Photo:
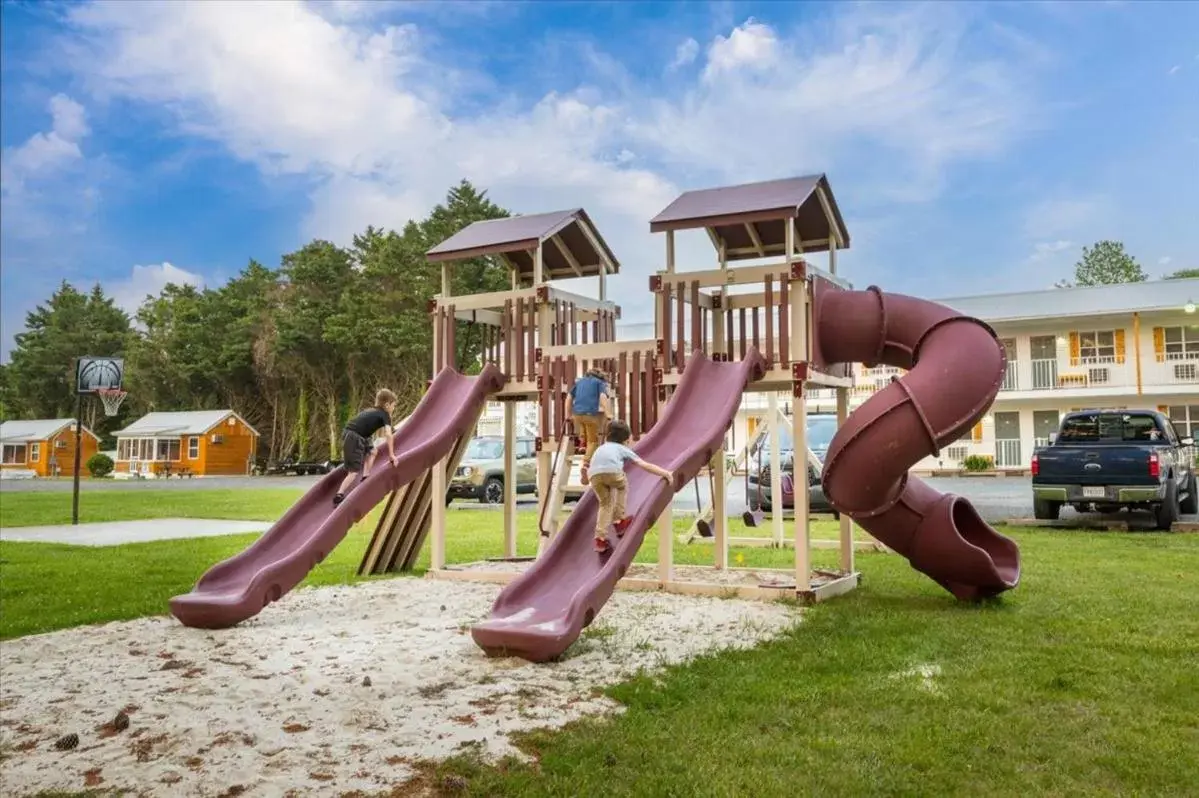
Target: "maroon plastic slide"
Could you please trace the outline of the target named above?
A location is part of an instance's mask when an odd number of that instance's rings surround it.
[[[186,626],[212,629],[230,627],[253,616],[293,588],[344,538],[350,528],[393,491],[414,480],[450,454],[455,442],[472,431],[487,397],[504,386],[504,376],[496,366],[488,364],[478,376],[467,376],[446,367],[437,375],[416,408],[396,434],[394,443],[398,464],[393,467],[384,444],[367,479],[356,481],[342,503],[335,507],[332,500],[346,474],[344,468],[335,469],[310,489],[275,525],[241,553],[208,569],[190,593],[170,599],[170,612]]]
[[[987,324],[930,301],[884,292],[872,286],[865,291],[847,291],[819,279],[816,290],[814,359],[827,364],[861,362],[870,367],[881,363],[909,370],[858,408],[833,438],[825,459],[822,484],[828,501],[959,599],[976,600],[997,595],[1018,585],[1021,559],[1016,544],[987,524],[964,497],[938,492],[907,472],[914,464],[967,434],[991,406],[1004,380],[1007,355]]]
[[[751,349],[743,361],[732,363],[715,362],[699,351],[692,353],[676,391],[655,426],[632,447],[644,459],[673,471],[674,485],[636,467],[628,466],[628,511],[633,521],[611,551],[601,554],[592,549],[598,505],[594,492],[587,491],[540,559],[500,593],[487,620],[472,627],[473,640],[490,655],[515,655],[537,663],[553,659],[565,651],[599,612],[627,570],[649,529],[666,509],[678,489],[692,479],[723,445],[724,437],[740,405],[744,387],[764,374],[764,362],[756,349]]]

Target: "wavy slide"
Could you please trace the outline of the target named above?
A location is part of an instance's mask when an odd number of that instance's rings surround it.
[[[230,627],[253,616],[293,588],[344,538],[350,528],[393,491],[419,477],[450,453],[456,441],[473,430],[487,397],[501,388],[505,380],[499,368],[488,364],[478,376],[467,376],[448,368],[442,370],[394,438],[398,465],[391,465],[384,445],[368,478],[356,482],[342,503],[335,507],[331,501],[346,473],[339,467],[321,479],[284,516],[245,551],[208,569],[191,592],[170,599],[170,612],[186,626],[212,629]]]
[[[742,362],[718,363],[699,352],[692,353],[674,395],[654,427],[632,447],[642,458],[674,471],[674,485],[630,465],[627,508],[633,519],[627,530],[607,554],[597,554],[592,547],[598,506],[594,491],[587,491],[540,559],[499,594],[489,619],[472,627],[472,637],[490,655],[515,655],[537,663],[553,659],[566,650],[598,613],[628,569],[648,530],[666,509],[678,489],[694,478],[719,449],[738,409],[745,386],[764,374],[764,361],[754,348]]]
[[[907,472],[915,463],[965,435],[986,413],[1001,387],[1006,368],[1006,353],[987,324],[938,304],[903,295],[886,294],[873,285],[865,291],[843,291],[818,281],[814,322],[816,330],[814,360],[830,363],[861,362],[870,367],[881,363],[909,370],[858,408],[834,436],[825,459],[822,484],[829,502],[962,601],[992,597],[1017,586],[1020,576],[1020,559],[1017,545],[985,522],[966,498],[938,492]]]

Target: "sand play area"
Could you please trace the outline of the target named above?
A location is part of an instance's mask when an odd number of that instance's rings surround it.
[[[619,592],[561,662],[537,666],[518,659],[488,659],[469,638],[469,624],[487,616],[498,586],[419,579],[394,579],[344,587],[299,590],[240,627],[219,632],[186,629],[169,616],[117,623],[4,641],[0,655],[0,778],[6,795],[23,796],[46,790],[113,789],[146,796],[335,796],[388,791],[414,777],[413,761],[440,759],[473,747],[491,757],[515,753],[509,735],[538,727],[557,727],[584,716],[621,711],[618,704],[597,694],[597,688],[714,650],[749,647],[783,632],[798,620],[799,610],[782,604],[687,597],[667,594]],[[58,751],[55,742],[68,735],[79,735],[75,747]]]

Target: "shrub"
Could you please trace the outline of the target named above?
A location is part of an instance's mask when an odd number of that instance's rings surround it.
[[[973,454],[966,457],[963,461],[963,466],[969,471],[984,471],[993,469],[993,457],[986,455]]]
[[[102,478],[111,474],[114,469],[114,462],[111,457],[103,453],[98,452],[90,457],[87,461],[85,465],[91,476],[95,478]]]

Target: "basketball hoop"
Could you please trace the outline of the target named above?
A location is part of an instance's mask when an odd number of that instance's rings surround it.
[[[99,388],[94,391],[102,401],[106,415],[111,417],[117,415],[120,407],[126,396],[127,392],[120,389],[112,388]]]

